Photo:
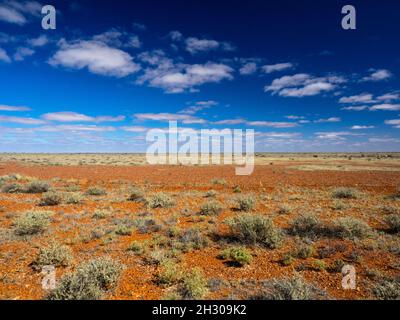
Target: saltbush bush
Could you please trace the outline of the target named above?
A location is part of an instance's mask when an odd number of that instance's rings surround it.
[[[200,214],[205,215],[219,215],[222,211],[222,207],[220,203],[216,201],[210,201],[203,204],[200,209]]]
[[[245,215],[241,216],[237,216],[226,221],[230,229],[231,235],[236,238],[243,243],[256,244],[260,244],[272,249],[277,248],[281,244],[282,238],[282,234],[280,230],[274,226],[272,220],[263,216],[259,215]]]
[[[115,286],[122,271],[123,267],[120,263],[106,257],[91,260],[78,266],[76,271],[73,273],[65,275],[61,278],[58,287],[49,293],[47,298],[51,300],[94,300],[101,299],[106,292]]]
[[[50,224],[50,217],[52,214],[52,212],[44,211],[33,211],[31,212],[27,212],[18,218],[14,222],[14,230],[17,235],[32,235],[44,232]]]

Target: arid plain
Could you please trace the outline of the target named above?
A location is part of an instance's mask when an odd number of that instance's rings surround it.
[[[118,154],[0,154],[0,299],[321,299],[395,299],[400,297],[400,154],[394,153],[358,154],[257,154],[254,173],[249,176],[236,176],[234,166],[149,166],[143,155]],[[50,265],[56,268],[56,289],[47,290],[42,289],[42,267]],[[342,286],[342,268],[345,264],[355,268],[356,288],[345,290]]]

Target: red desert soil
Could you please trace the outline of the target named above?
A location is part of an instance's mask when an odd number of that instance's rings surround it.
[[[115,290],[105,298],[112,299],[160,299],[166,292],[165,288],[158,286],[154,280],[159,267],[144,264],[138,256],[128,253],[126,249],[133,240],[142,241],[151,238],[152,234],[142,235],[134,232],[129,236],[119,237],[107,244],[98,239],[83,241],[74,241],[81,233],[103,222],[93,221],[90,215],[77,216],[82,212],[92,213],[98,208],[111,208],[115,218],[135,218],[146,210],[141,204],[118,200],[117,197],[122,195],[118,190],[119,184],[145,186],[148,193],[163,191],[172,193],[176,199],[177,205],[169,209],[151,209],[154,218],[164,219],[182,212],[184,208],[189,208],[191,215],[181,215],[178,220],[178,227],[183,229],[196,226],[196,224],[224,232],[223,219],[235,215],[228,200],[234,196],[232,188],[239,185],[243,193],[250,192],[269,196],[268,200],[258,203],[255,212],[272,217],[277,226],[285,228],[297,215],[305,210],[318,212],[322,220],[329,223],[332,219],[344,216],[363,217],[373,227],[382,228],[381,219],[370,211],[382,204],[383,196],[393,193],[400,184],[400,171],[301,171],[287,168],[294,163],[286,164],[256,166],[254,173],[250,176],[236,176],[233,166],[207,166],[203,167],[165,166],[32,166],[10,163],[0,164],[0,176],[15,173],[44,180],[61,179],[51,183],[57,188],[64,180],[75,179],[83,191],[90,186],[100,185],[105,187],[110,195],[99,200],[88,198],[83,204],[48,207],[43,209],[57,212],[50,231],[29,241],[17,240],[0,242],[0,299],[41,299],[46,295],[40,286],[41,275],[30,267],[30,263],[34,260],[40,246],[48,244],[53,238],[64,239],[72,248],[76,262],[82,262],[97,256],[108,255],[122,262],[126,267]],[[254,248],[252,252],[254,259],[250,265],[243,268],[230,267],[216,257],[223,247],[216,242],[204,249],[183,253],[182,264],[189,267],[201,266],[207,279],[220,279],[231,284],[209,294],[208,298],[228,298],[232,293],[233,288],[239,289],[241,281],[254,282],[291,276],[295,273],[295,267],[304,264],[312,264],[315,258],[296,261],[293,265],[284,267],[280,262],[282,256],[293,248],[295,239],[288,239],[281,248],[274,250]],[[311,268],[301,271],[301,275],[308,281],[327,291],[331,298],[344,299],[361,299],[370,297],[370,282],[366,274],[368,270],[376,270],[388,276],[399,275],[399,257],[387,251],[378,249],[365,249],[351,241],[322,239],[315,242],[314,247],[318,249],[341,244],[343,250],[323,260],[328,265],[338,259],[343,259],[356,250],[362,257],[362,262],[356,262],[358,275],[358,285],[356,290],[342,290],[341,285],[341,275],[324,270],[320,271]],[[36,209],[40,195],[12,194],[0,194],[0,230],[11,229],[14,217],[30,209]],[[192,191],[202,193],[212,188],[220,193],[217,199],[226,205],[222,213],[212,225],[199,220],[198,209],[205,200],[202,195],[186,197],[180,193]],[[365,200],[351,200],[352,206],[344,213],[331,210],[330,189],[341,186],[351,186],[369,194]],[[276,215],[277,208],[288,201],[289,197],[308,189],[325,197],[315,198],[311,197],[292,200],[295,210],[287,215]],[[223,178],[228,183],[224,186],[210,184],[212,178]],[[74,269],[69,267],[57,270],[57,276]],[[389,202],[391,206],[399,209],[398,202]],[[77,223],[82,227],[77,231],[73,228]]]

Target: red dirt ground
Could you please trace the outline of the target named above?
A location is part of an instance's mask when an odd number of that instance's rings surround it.
[[[109,192],[108,196],[99,200],[89,198],[79,205],[64,205],[46,208],[55,212],[50,231],[29,241],[17,240],[0,242],[0,299],[41,299],[46,295],[40,286],[41,275],[28,265],[35,259],[39,247],[56,238],[69,244],[73,250],[76,263],[98,256],[108,255],[122,262],[126,267],[115,290],[108,295],[107,299],[160,299],[167,290],[153,282],[159,267],[143,264],[140,257],[129,253],[125,250],[133,240],[144,241],[152,236],[134,233],[130,236],[116,238],[107,245],[100,240],[76,241],[78,236],[96,226],[91,216],[84,214],[100,208],[111,208],[116,218],[137,217],[139,213],[146,211],[140,204],[119,200],[123,193],[117,190],[120,185],[140,185],[150,193],[161,191],[170,193],[176,198],[177,207],[152,210],[154,217],[162,219],[179,213],[187,207],[193,214],[179,216],[178,227],[185,228],[199,225],[224,232],[223,220],[236,214],[230,209],[229,199],[235,196],[232,191],[233,186],[240,186],[243,193],[251,192],[258,195],[267,195],[267,200],[259,202],[255,211],[271,217],[277,226],[286,228],[291,220],[304,210],[317,212],[322,220],[329,223],[334,219],[345,215],[362,218],[375,228],[382,229],[381,215],[374,211],[378,205],[388,205],[400,210],[400,205],[396,201],[383,200],[384,196],[394,193],[400,184],[400,171],[301,171],[288,168],[292,163],[284,164],[256,166],[254,173],[250,176],[236,176],[233,166],[186,167],[180,166],[135,166],[129,167],[105,166],[28,166],[15,163],[0,164],[0,176],[15,173],[44,180],[54,181],[53,186],[62,188],[67,180],[74,179],[83,191],[89,186],[98,185],[104,186]],[[240,281],[260,281],[294,275],[296,267],[302,264],[311,265],[315,259],[297,260],[293,265],[285,267],[279,264],[283,254],[293,249],[295,238],[286,240],[282,248],[271,250],[256,247],[252,251],[254,258],[251,264],[243,268],[230,267],[217,258],[221,245],[215,243],[205,249],[182,254],[182,265],[202,268],[206,277],[221,279],[231,284],[215,292],[211,292],[207,298],[215,299],[228,298],[235,286],[240,288]],[[399,256],[376,247],[374,243],[368,248],[368,242],[358,243],[347,240],[334,240],[322,239],[314,243],[315,248],[342,245],[346,249],[323,261],[328,265],[336,259],[344,259],[355,250],[363,259],[355,262],[358,278],[357,290],[342,290],[341,285],[341,274],[307,268],[299,273],[308,281],[327,291],[331,298],[342,299],[363,299],[371,297],[370,290],[372,283],[367,274],[369,270],[376,270],[387,276],[399,276]],[[36,208],[40,195],[12,194],[0,194],[0,228],[11,229],[14,217],[25,211]],[[202,192],[212,189],[219,191],[218,200],[226,205],[224,211],[216,220],[215,225],[199,221],[196,212],[205,199],[201,196],[191,195],[185,197],[184,192],[193,191]],[[369,196],[359,200],[351,200],[351,208],[342,213],[332,210],[331,188],[341,186],[353,186]],[[289,215],[276,215],[278,206],[288,202],[296,208]],[[212,178],[221,178],[227,180],[227,186],[217,186],[210,183]],[[291,200],[291,196],[300,195],[310,189],[310,196]],[[71,267],[57,270],[57,276],[74,269]],[[74,228],[75,224],[80,226],[79,230]],[[76,215],[83,212],[81,217]]]

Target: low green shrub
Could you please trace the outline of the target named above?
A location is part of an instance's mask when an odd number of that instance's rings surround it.
[[[33,263],[34,266],[39,268],[45,266],[52,266],[56,267],[63,266],[67,266],[71,263],[72,259],[72,250],[67,246],[56,243],[52,243],[48,246],[40,249],[37,257]]]
[[[87,195],[98,196],[102,196],[107,194],[107,192],[104,188],[96,186],[91,186],[93,187],[89,187],[86,192]]]
[[[359,197],[360,196],[360,192],[356,189],[347,187],[339,187],[341,188],[337,188],[332,191],[332,198],[339,199],[355,199]]]
[[[281,244],[282,240],[282,234],[280,230],[275,227],[271,219],[264,217],[260,215],[244,215],[242,216],[238,216],[227,220],[227,223],[230,229],[231,236],[237,239],[242,243],[255,244],[261,244],[267,247],[272,249],[276,248]]]
[[[65,199],[65,203],[70,204],[79,204],[83,202],[83,197],[81,193],[70,193],[72,194],[68,194]]]
[[[254,208],[256,204],[256,201],[254,197],[250,195],[248,196],[241,196],[236,199],[237,205],[237,209],[241,211],[248,212],[252,211]]]
[[[136,187],[132,187],[129,192],[128,201],[139,202],[144,202],[145,200],[145,193],[143,190],[143,189]]]
[[[334,231],[336,236],[340,238],[353,239],[353,240],[357,238],[362,239],[367,237],[372,234],[372,228],[365,222],[361,220],[355,218],[349,217],[345,217],[335,220],[335,226]]]
[[[95,219],[104,219],[110,216],[111,216],[111,212],[107,210],[96,210],[93,215],[92,217]]]
[[[150,208],[169,208],[174,206],[175,205],[175,201],[168,195],[164,193],[160,192],[161,193],[157,193],[151,197],[148,201],[148,204]]]
[[[299,276],[296,276],[292,278],[287,278],[274,280],[267,282],[264,289],[255,299],[276,300],[314,300],[322,298],[326,294],[319,289],[314,286],[307,283]]]
[[[217,193],[218,194],[217,192],[213,190],[210,190],[206,192],[205,197],[208,198],[212,198],[216,197]]]
[[[28,184],[25,189],[25,193],[33,193],[31,194],[38,193],[42,193],[47,192],[49,191],[51,186],[50,185],[48,182],[44,181],[36,180],[37,181],[33,181]]]
[[[61,203],[63,199],[62,194],[58,193],[60,192],[49,191],[51,192],[44,193],[39,203],[40,206],[55,206],[61,204]]]
[[[399,300],[400,298],[400,278],[396,279],[385,279],[381,281],[372,289],[373,293],[378,299],[383,300]]]
[[[8,183],[4,185],[3,185],[1,189],[1,192],[4,193],[20,193],[24,191],[24,189],[22,185],[17,183]]]
[[[320,233],[322,228],[319,220],[316,216],[309,214],[301,214],[292,221],[290,225],[290,230],[291,234],[301,236],[314,236]]]
[[[389,228],[389,231],[395,233],[399,233],[400,231],[400,215],[396,214],[392,214],[385,217],[385,221]]]
[[[200,209],[200,214],[205,215],[219,215],[222,211],[222,207],[220,203],[216,201],[210,201],[203,204]]]
[[[213,178],[211,181],[212,184],[215,185],[221,185],[223,186],[227,184],[225,183],[227,183],[225,179],[217,178]]]
[[[195,268],[183,275],[183,281],[181,289],[181,294],[184,299],[197,300],[202,299],[208,292],[207,284],[207,280],[204,276],[202,270],[198,268]]]
[[[44,232],[50,224],[50,218],[53,213],[46,211],[34,211],[30,212],[27,212],[18,218],[14,222],[14,232],[18,235],[32,235]]]
[[[107,257],[101,257],[79,265],[74,273],[64,275],[60,280],[57,288],[51,291],[47,298],[50,300],[94,300],[101,299],[105,293],[116,285],[123,268],[121,264]]]
[[[251,263],[252,259],[252,255],[251,254],[246,248],[240,247],[236,247],[232,248],[228,248],[224,250],[220,253],[219,257],[225,260],[230,260],[235,264],[239,266],[244,266]]]

